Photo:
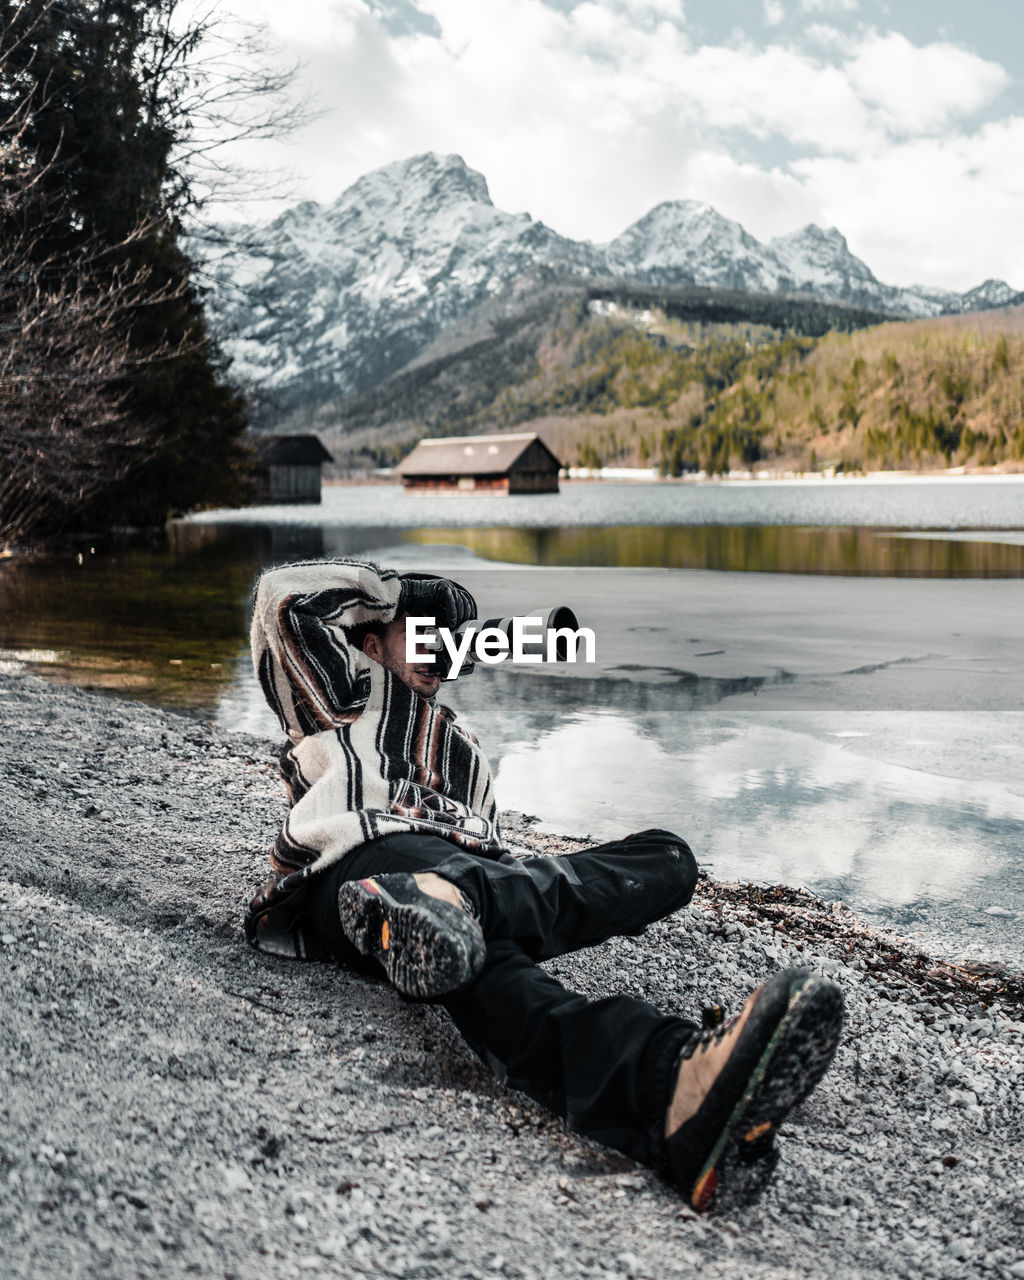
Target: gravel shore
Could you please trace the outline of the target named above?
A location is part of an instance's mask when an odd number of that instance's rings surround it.
[[[553,1278],[694,1275],[727,1278],[1024,1276],[1024,978],[995,966],[955,966],[800,890],[701,880],[694,904],[638,939],[621,939],[550,965],[565,983],[592,995],[624,990],[689,1016],[713,1001],[733,1008],[775,968],[808,962],[842,983],[850,1019],[834,1069],[783,1132],[781,1164],[763,1199],[700,1219],[648,1170],[577,1137],[528,1099],[499,1088],[434,1007],[403,1003],[388,987],[332,965],[291,963],[251,953],[241,937],[241,915],[284,809],[270,743],[184,717],[11,673],[0,674],[1,845],[0,950],[5,972],[0,1227],[4,1276],[439,1277]],[[513,850],[565,851],[579,842],[538,835],[522,815],[504,815]]]

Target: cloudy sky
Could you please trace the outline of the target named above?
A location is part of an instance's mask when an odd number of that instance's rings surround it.
[[[706,201],[762,239],[811,223],[837,226],[880,278],[894,284],[926,283],[965,290],[994,275],[1024,289],[1024,11],[1004,0],[645,0],[250,0],[246,10],[266,21],[279,54],[303,61],[302,86],[319,101],[322,115],[283,146],[261,144],[246,155],[249,164],[290,167],[292,196],[330,201],[364,172],[423,151],[455,152],[486,176],[495,205],[512,212],[526,211],[565,235],[599,242],[612,238],[660,201],[687,197]],[[274,206],[242,210],[248,216],[269,216]]]

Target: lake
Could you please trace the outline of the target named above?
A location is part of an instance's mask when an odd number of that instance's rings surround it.
[[[321,507],[273,507],[275,525],[321,525],[326,528],[503,527],[531,529],[608,526],[785,525],[927,530],[1024,529],[1024,475],[981,477],[866,478],[652,483],[564,482],[560,494],[497,496],[471,494],[409,495],[392,485],[326,486]],[[265,521],[267,508],[251,508],[238,513],[211,512],[192,517],[193,522],[218,524],[227,519],[256,525]]]
[[[516,498],[408,496],[388,485],[328,487],[323,506],[206,513],[171,525],[167,537],[143,545],[126,540],[0,565],[0,661],[203,715],[225,726],[278,736],[252,678],[245,647],[250,584],[263,566],[311,556],[361,554],[403,567],[436,567],[467,583],[486,614],[566,602],[598,633],[599,662],[594,669],[482,669],[443,691],[488,747],[502,805],[534,814],[542,826],[607,838],[642,826],[669,825],[689,838],[703,863],[716,875],[800,883],[956,953],[1024,963],[1024,712],[1018,640],[1024,615],[1024,478],[566,485],[562,494]]]

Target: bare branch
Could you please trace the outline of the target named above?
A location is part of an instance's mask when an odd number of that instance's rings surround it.
[[[276,182],[274,173],[249,174],[243,167],[223,159],[224,147],[240,142],[283,137],[318,117],[311,100],[293,91],[301,63],[279,64],[274,43],[264,25],[229,14],[216,1],[199,11],[189,10],[178,0],[155,0],[151,33],[140,69],[140,81],[146,86],[150,123],[161,122],[175,138],[170,161],[177,179],[175,198],[179,209],[194,211],[213,200],[257,198]]]
[[[0,245],[0,544],[27,539],[40,530],[54,531],[78,507],[90,501],[157,451],[160,438],[157,424],[142,421],[130,403],[130,389],[149,367],[180,357],[192,348],[187,342],[164,339],[141,349],[131,341],[133,317],[182,295],[188,281],[156,285],[149,269],[107,262],[117,246],[87,243],[72,261],[58,256],[36,258],[37,237],[25,235],[9,238]],[[143,236],[147,230],[139,227],[132,235]]]
[[[182,0],[144,0],[112,15],[90,0],[13,0],[0,10],[0,545],[58,529],[150,460],[168,455],[168,441],[188,435],[182,418],[155,403],[153,375],[159,365],[201,356],[200,367],[209,350],[186,260],[179,245],[180,220],[229,187],[245,192],[245,176],[222,159],[225,143],[278,136],[311,118],[308,105],[290,97],[296,68],[275,66],[265,31],[224,17],[215,0],[198,12]],[[144,168],[106,219],[102,191],[88,187],[93,174],[91,109],[119,111],[125,85],[124,134],[112,140]],[[242,415],[212,380],[210,400],[226,441],[240,429]],[[80,67],[110,94],[75,89]],[[118,77],[106,81],[108,48],[117,59]],[[117,175],[116,150],[107,149],[103,157]],[[62,58],[65,40],[79,61]]]

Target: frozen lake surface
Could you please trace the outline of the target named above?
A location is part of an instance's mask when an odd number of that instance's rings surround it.
[[[563,483],[560,494],[519,496],[408,495],[397,485],[345,485],[325,487],[321,506],[273,507],[274,523],[379,527],[455,527],[499,525],[528,528],[591,525],[768,525],[849,526],[916,529],[1024,528],[1024,476],[861,479],[644,483],[590,482]],[[212,511],[192,517],[192,521],[265,523],[269,509],[252,508],[239,512]]]

